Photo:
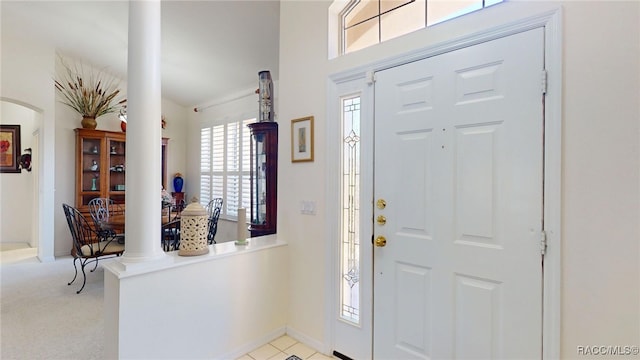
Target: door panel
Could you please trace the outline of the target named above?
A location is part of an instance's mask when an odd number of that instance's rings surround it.
[[[396,287],[394,292],[400,294],[408,292],[416,293],[410,297],[398,297],[394,314],[395,321],[394,326],[397,330],[397,344],[406,352],[418,354],[429,352],[431,346],[429,333],[432,328],[432,320],[423,304],[427,303],[432,296],[431,292],[431,272],[429,268],[421,267],[410,264],[398,263],[395,268]],[[408,312],[404,309],[415,309],[415,312]]]
[[[408,236],[427,237],[431,236],[432,226],[432,220],[431,207],[427,206],[431,201],[431,194],[427,192],[433,173],[432,164],[427,161],[416,163],[409,161],[401,161],[398,165],[398,189],[404,189],[398,193],[398,201],[408,207],[411,207],[412,211],[407,213],[402,219],[398,219],[398,230]],[[430,150],[433,145],[433,137],[431,131],[425,131],[409,134],[401,134],[399,137],[398,146],[401,153],[408,154],[423,153],[428,159]]]
[[[455,358],[471,358],[488,359],[495,358],[500,339],[498,335],[501,331],[500,325],[501,311],[503,304],[501,304],[501,284],[495,281],[456,274],[455,281],[456,302],[455,307],[456,318],[455,329]],[[484,331],[475,331],[480,328]]]
[[[374,249],[374,357],[380,359],[475,358],[539,358],[541,353],[542,272],[538,241],[542,223],[542,132],[543,126],[540,75],[543,69],[543,29],[529,31],[433,57],[376,73],[375,96],[375,132],[374,199],[383,198],[388,205],[373,214],[386,216],[386,225],[374,225],[374,236],[385,236],[386,246]]]
[[[466,244],[471,245],[501,247],[495,236],[495,216],[496,194],[494,173],[495,169],[495,156],[494,151],[497,134],[500,124],[460,129],[456,132],[456,142],[457,148],[455,161],[457,174],[455,188],[457,213],[456,214],[456,242],[461,245]]]

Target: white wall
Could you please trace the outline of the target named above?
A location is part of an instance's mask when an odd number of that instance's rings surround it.
[[[324,194],[326,94],[327,75],[396,55],[562,6],[564,34],[563,93],[562,255],[561,358],[575,358],[577,345],[637,344],[640,337],[640,286],[639,171],[640,65],[640,2],[560,2],[512,1],[411,34],[329,61],[327,47],[327,17],[328,1],[286,1],[281,3],[279,121],[281,125],[279,171],[279,237],[289,242],[291,271],[289,326],[321,342],[324,335],[324,294],[324,276],[326,272],[324,214],[335,206],[324,202]],[[313,163],[291,164],[289,156],[288,120],[314,114],[316,121],[316,158]],[[318,206],[318,216],[301,215],[297,210],[300,200],[315,200]]]
[[[50,45],[35,40],[22,33],[13,33],[3,26],[2,33],[0,57],[1,63],[1,74],[0,99],[24,105],[38,112],[38,122],[33,126],[39,130],[39,163],[32,166],[39,166],[39,200],[38,209],[39,215],[37,222],[40,228],[38,246],[38,256],[43,261],[50,261],[54,259],[54,217],[57,213],[54,209],[54,202],[55,190],[54,186],[55,148],[55,105],[54,88],[51,81],[54,70],[55,59],[54,50]],[[4,190],[1,196],[4,203]]]
[[[324,278],[327,271],[325,253],[325,227],[324,212],[338,209],[337,204],[325,204],[325,159],[326,85],[329,68],[327,49],[327,15],[328,1],[312,1],[306,2],[286,1],[281,3],[281,9],[279,82],[280,86],[279,107],[280,136],[279,142],[278,207],[278,236],[289,243],[291,273],[290,277],[289,316],[288,326],[310,338],[320,342],[324,340],[324,317],[331,315],[324,312],[325,284]],[[290,120],[314,115],[314,162],[292,163],[290,156],[291,137],[290,132]],[[299,203],[303,200],[315,201],[317,205],[316,216],[299,214]]]
[[[167,165],[167,191],[174,192],[173,183],[174,175],[179,172],[184,176],[184,186],[182,191],[185,192],[185,199],[187,203],[194,192],[197,188],[193,187],[192,179],[185,177],[187,169],[187,109],[166,98],[162,98],[162,113],[165,117],[166,125],[162,132],[162,136],[169,138],[168,146]]]
[[[638,344],[640,337],[640,288],[639,173],[640,65],[640,2],[567,2],[565,16],[564,136],[563,227],[563,285],[562,328],[563,356],[575,356],[575,346],[586,344]]]
[[[22,242],[36,245],[32,238],[32,229],[37,223],[37,219],[33,219],[34,195],[34,172],[23,170],[19,173],[0,173],[0,192],[2,200],[0,206],[0,242]],[[24,106],[0,100],[0,123],[4,125],[20,125],[20,154],[25,153],[25,149],[32,147],[34,127],[38,120],[38,115],[35,111]]]

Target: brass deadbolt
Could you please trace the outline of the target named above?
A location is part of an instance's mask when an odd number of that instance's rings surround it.
[[[385,247],[387,242],[386,238],[383,236],[378,236],[375,240],[375,246],[378,247]]]

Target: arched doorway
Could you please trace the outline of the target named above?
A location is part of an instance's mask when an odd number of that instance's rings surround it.
[[[33,248],[40,247],[40,190],[41,186],[40,171],[40,132],[42,120],[42,111],[33,106],[9,99],[0,99],[0,116],[3,125],[20,125],[20,154],[25,154],[27,149],[31,149],[31,171],[24,169],[18,173],[6,173],[0,174],[0,194],[2,194],[2,203],[0,208],[1,218],[0,243],[23,243]],[[47,256],[38,256],[41,260]]]

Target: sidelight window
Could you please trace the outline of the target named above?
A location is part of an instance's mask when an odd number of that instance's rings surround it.
[[[342,99],[342,135],[343,141],[341,161],[342,160],[341,198],[342,202],[341,213],[341,277],[341,305],[340,316],[343,320],[357,324],[360,322],[360,245],[361,241],[359,229],[360,225],[360,151],[360,96]]]

